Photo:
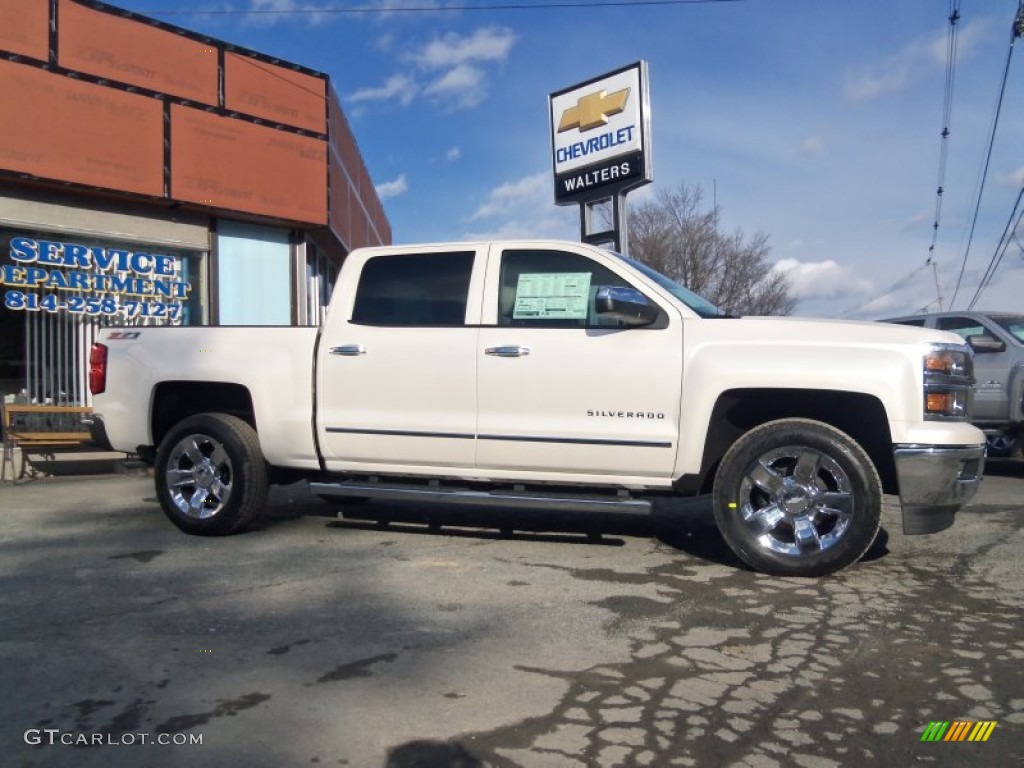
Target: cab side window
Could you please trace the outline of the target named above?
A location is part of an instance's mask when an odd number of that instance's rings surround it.
[[[986,335],[992,337],[993,335],[986,327],[973,318],[961,317],[943,317],[937,319],[937,328],[941,330],[950,331],[959,335],[965,339],[970,336]]]
[[[365,263],[358,284],[351,323],[378,326],[464,326],[470,281],[475,257],[474,251],[421,254],[385,255],[372,258]]]
[[[595,296],[599,286],[633,287],[621,277],[594,261],[581,255],[556,250],[505,250],[502,255],[498,317],[498,326],[566,328],[607,327],[623,327],[622,323],[598,315],[595,310]]]

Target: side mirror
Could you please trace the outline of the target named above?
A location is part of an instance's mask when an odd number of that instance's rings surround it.
[[[633,288],[609,286],[598,286],[595,298],[595,309],[597,314],[603,317],[619,321],[633,327],[648,325],[654,322],[659,314],[659,308],[648,301],[647,297]]]
[[[1007,345],[1003,341],[988,335],[983,335],[979,334],[966,337],[966,341],[975,353],[996,353],[1005,351]]]

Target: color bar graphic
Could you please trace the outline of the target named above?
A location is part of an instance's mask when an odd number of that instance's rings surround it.
[[[921,742],[936,742],[940,741],[953,742],[971,741],[976,742],[988,741],[998,721],[932,721],[925,729],[921,737]]]
[[[949,721],[931,721],[921,736],[921,741],[941,741],[950,725]]]

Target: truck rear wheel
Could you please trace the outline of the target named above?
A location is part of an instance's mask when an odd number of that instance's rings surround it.
[[[833,573],[858,561],[872,544],[879,528],[882,502],[881,482],[869,456],[849,435],[826,424],[804,419],[783,419],[758,426],[741,436],[723,457],[714,483],[713,502],[716,521],[725,540],[738,557],[758,571],[781,576],[815,577]]]
[[[243,420],[227,414],[209,413],[189,417],[170,430],[160,444],[155,462],[155,482],[158,499],[167,517],[183,532],[198,535],[225,535],[241,531],[257,517],[264,505],[268,488],[268,471],[255,430]]]

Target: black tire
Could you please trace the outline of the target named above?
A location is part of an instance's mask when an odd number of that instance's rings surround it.
[[[724,539],[737,556],[757,571],[780,576],[815,577],[834,573],[858,561],[873,543],[880,525],[882,501],[881,483],[872,461],[859,444],[842,431],[820,422],[804,419],[784,419],[760,425],[741,436],[722,458],[714,483],[713,502],[716,521]]]
[[[987,449],[987,456],[993,458],[1010,458],[1016,456],[1021,448],[1021,436],[1006,432],[1002,432],[997,434],[991,434],[986,436]]]
[[[157,496],[166,516],[180,529],[188,534],[215,536],[240,532],[255,520],[264,507],[268,489],[268,470],[255,430],[243,420],[227,414],[207,413],[189,417],[172,428],[161,442],[155,461],[155,481]]]

